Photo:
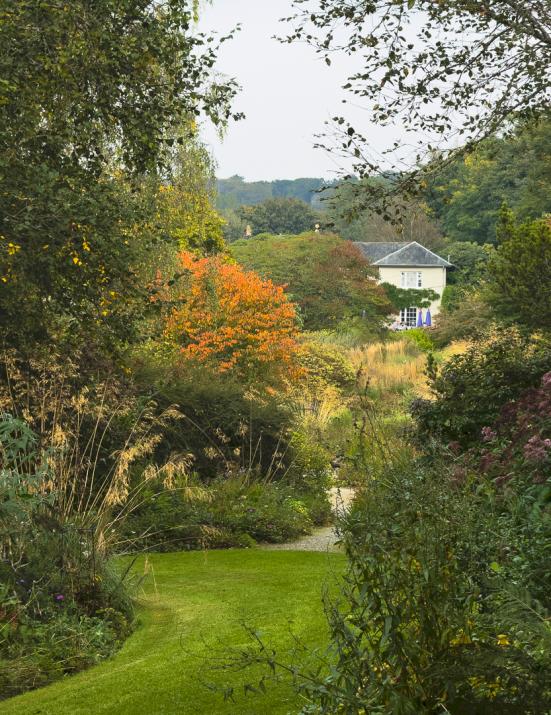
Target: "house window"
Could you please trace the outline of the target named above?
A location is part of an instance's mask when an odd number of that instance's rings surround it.
[[[422,272],[418,271],[401,271],[401,287],[408,289],[422,288]]]
[[[409,308],[400,310],[400,323],[401,323],[410,327],[415,327],[417,323],[417,314],[418,312],[416,307]]]

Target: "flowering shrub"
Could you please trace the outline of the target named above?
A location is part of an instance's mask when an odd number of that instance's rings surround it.
[[[543,485],[551,479],[551,371],[542,376],[540,387],[527,389],[515,400],[507,403],[492,426],[484,426],[481,431],[479,444],[475,444],[467,457],[473,468],[493,479],[498,486],[502,486],[514,479],[529,483]]]

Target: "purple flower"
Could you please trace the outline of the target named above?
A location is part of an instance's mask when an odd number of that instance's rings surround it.
[[[458,455],[460,454],[461,450],[461,446],[459,442],[457,441],[453,441],[448,444],[448,448],[453,454]]]
[[[55,600],[59,602],[63,601],[64,599],[64,595],[62,594],[58,594],[55,596]]]
[[[490,470],[498,461],[495,455],[491,453],[487,452],[481,456],[480,463],[481,469],[485,472]]]
[[[452,483],[458,486],[462,485],[466,482],[468,474],[467,469],[463,467],[457,466],[453,471],[451,478]]]
[[[535,435],[528,440],[523,449],[525,459],[530,462],[536,463],[540,463],[546,460],[549,455],[549,451],[551,447],[551,439],[542,439],[539,435]]]
[[[482,439],[485,442],[490,442],[497,438],[497,433],[490,427],[488,426],[484,426],[481,431]]]

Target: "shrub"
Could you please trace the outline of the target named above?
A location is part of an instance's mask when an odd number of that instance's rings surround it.
[[[67,674],[71,674],[97,663],[114,652],[131,629],[125,614],[110,608],[98,611],[95,616],[88,616],[77,609],[57,604],[59,608],[43,611],[40,620],[30,618],[23,612],[16,623],[12,618],[8,636],[0,643],[0,692],[3,697],[10,697],[30,688],[42,686]]]
[[[469,488],[452,487],[448,471],[442,463],[429,470],[412,461],[408,466],[385,470],[384,479],[368,480],[365,491],[346,520],[345,529],[349,565],[340,602],[328,606],[332,641],[326,679],[308,672],[300,687],[310,703],[302,713],[430,713],[445,710],[456,715],[493,714],[539,715],[551,708],[549,632],[544,623],[550,611],[536,600],[516,563],[533,564],[533,554],[526,536],[531,523],[527,511],[512,503],[496,505],[492,489],[474,492]],[[542,587],[549,589],[549,573],[543,575]],[[540,552],[546,541],[538,540]]]
[[[500,510],[497,520],[497,529],[502,539],[504,555],[496,566],[499,572],[512,583],[521,584],[537,603],[537,608],[551,610],[548,567],[551,541],[551,509],[549,503],[549,490],[551,482],[551,374],[547,372],[538,388],[531,388],[523,392],[517,399],[506,404],[493,424],[482,429],[478,442],[465,454],[458,458],[453,478],[463,481],[490,482],[495,490],[496,505]],[[507,518],[512,511],[513,520]]]
[[[448,345],[454,341],[459,341],[469,339],[475,339],[485,335],[495,318],[491,310],[482,298],[479,290],[466,287],[448,286],[452,292],[449,300],[443,301],[442,308],[435,321],[435,325],[431,332],[431,337],[435,345],[440,348]]]
[[[278,478],[282,476],[289,464],[286,435],[293,418],[292,406],[286,394],[262,389],[246,389],[236,376],[216,373],[205,367],[182,367],[171,353],[159,353],[142,351],[135,359],[133,370],[138,389],[151,391],[160,412],[172,411],[172,418],[166,422],[155,455],[157,462],[162,463],[175,454],[187,455],[195,471],[206,481],[223,474],[233,473],[240,470],[255,471]]]
[[[474,465],[484,474],[492,477],[497,484],[504,487],[517,477],[524,477],[522,487],[518,484],[509,485],[516,490],[520,488],[530,490],[530,485],[545,485],[549,477],[551,464],[551,372],[544,374],[539,387],[526,390],[515,399],[503,406],[498,417],[491,426],[483,426],[478,441],[467,456],[474,460]]]
[[[406,331],[404,335],[405,339],[412,342],[424,352],[429,352],[433,351],[435,347],[430,334],[425,330],[421,328],[413,328],[413,329]]]
[[[206,548],[247,547],[259,542],[279,543],[292,540],[310,532],[314,523],[327,520],[327,496],[301,493],[285,484],[249,480],[245,477],[234,476],[230,478],[220,479],[211,484],[204,494],[204,498],[194,499],[184,490],[168,491],[160,487],[145,494],[143,504],[127,519],[123,528],[123,534],[129,549],[144,548],[164,551],[169,550]]]
[[[299,360],[304,372],[303,382],[307,383],[310,389],[322,388],[329,385],[344,391],[350,391],[355,385],[356,377],[354,369],[345,350],[337,345],[319,339],[318,334],[309,334],[304,342]]]
[[[4,413],[0,420],[0,680],[3,695],[11,695],[49,681],[65,673],[73,672],[112,652],[131,627],[132,609],[123,579],[112,570],[107,561],[105,551],[97,541],[98,531],[76,517],[70,522],[57,503],[56,480],[50,466],[56,464],[54,452],[40,450],[36,436],[25,423]]]
[[[291,458],[290,466],[284,480],[292,485],[299,491],[318,496],[325,495],[330,485],[332,473],[330,462],[330,456],[324,448],[316,441],[299,431],[295,431],[291,436],[289,443]]]
[[[411,407],[416,423],[416,435],[420,444],[427,445],[432,441],[456,442],[462,447],[468,447],[478,440],[482,427],[493,424],[504,404],[516,397],[526,388],[538,385],[542,375],[551,369],[551,347],[546,339],[522,337],[514,328],[490,333],[485,340],[472,344],[464,354],[453,356],[440,370],[429,356],[428,370],[429,384],[434,400],[416,400]]]
[[[305,666],[307,648],[298,651],[301,663],[282,663],[272,649],[254,632],[250,646],[231,662],[233,669],[263,662],[269,670],[260,682],[279,674],[278,667],[292,673],[306,703],[302,715],[333,715],[337,713],[409,714],[449,712],[455,715],[541,715],[551,709],[551,638],[548,627],[549,607],[537,598],[532,588],[534,580],[523,581],[524,569],[540,565],[551,535],[549,513],[545,524],[539,509],[540,527],[535,548],[528,536],[534,525],[533,509],[524,509],[517,499],[503,502],[489,481],[479,488],[453,481],[453,472],[443,460],[428,467],[415,459],[411,451],[363,482],[365,487],[343,524],[349,564],[338,602],[326,602],[332,642],[325,663],[320,663],[318,652],[313,667]],[[549,571],[540,574],[542,592],[549,592]]]

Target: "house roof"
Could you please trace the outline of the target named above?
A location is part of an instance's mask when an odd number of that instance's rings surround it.
[[[355,244],[370,262],[374,263],[394,252],[408,245],[408,243],[398,242],[356,242]]]
[[[407,267],[438,267],[453,268],[452,264],[415,241],[410,243],[387,242],[382,243],[370,242],[358,242],[355,244],[370,261],[373,265],[382,266]]]

